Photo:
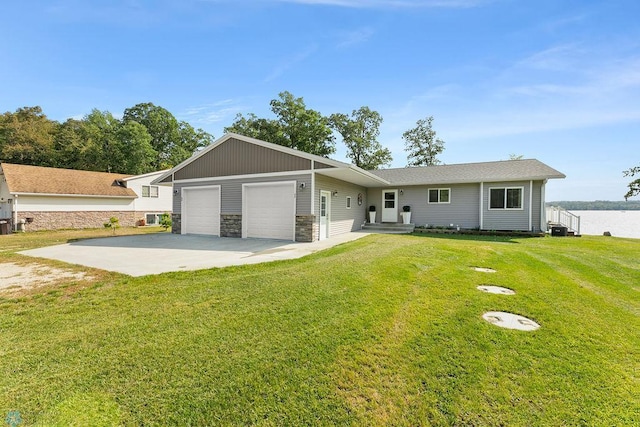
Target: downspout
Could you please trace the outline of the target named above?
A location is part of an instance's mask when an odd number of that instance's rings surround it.
[[[480,230],[484,230],[483,217],[483,201],[484,187],[484,183],[480,181],[480,189],[479,210],[479,217],[480,221],[479,222],[479,226]]]
[[[529,193],[529,200],[528,227],[529,231],[533,231],[532,226],[532,212],[533,208],[532,204],[533,198],[533,180],[530,180]]]

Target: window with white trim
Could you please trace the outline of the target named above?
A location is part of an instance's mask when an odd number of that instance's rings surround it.
[[[148,197],[155,198],[159,197],[158,188],[157,186],[144,186],[143,184],[142,189],[142,197]]]
[[[346,209],[351,209],[351,198],[352,197],[348,196],[346,198]]]
[[[450,188],[429,188],[428,191],[428,203],[431,204],[446,203],[450,203]]]
[[[502,188],[489,188],[489,210],[512,209],[519,210],[523,208],[523,187],[506,187]]]

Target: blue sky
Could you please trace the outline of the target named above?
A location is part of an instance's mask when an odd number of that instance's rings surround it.
[[[336,112],[348,113],[366,104],[383,115],[380,141],[392,150],[395,168],[407,165],[402,133],[423,117],[434,115],[434,128],[446,144],[440,159],[446,164],[507,159],[512,154],[538,159],[566,174],[568,179],[550,181],[546,200],[621,200],[629,180],[621,171],[640,164],[640,2],[636,0],[577,1],[543,0],[113,0],[108,2],[83,0],[5,1],[0,16],[0,111],[15,111],[18,107],[40,105],[50,118],[61,121],[85,115],[95,108],[121,115],[124,109],[142,102],[151,102],[169,109],[175,116],[220,137],[238,112],[270,117],[269,102],[285,89],[304,99],[308,107],[327,115]],[[338,142],[337,160],[345,160],[343,147]]]

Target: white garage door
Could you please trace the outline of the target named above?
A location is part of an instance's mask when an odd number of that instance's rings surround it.
[[[199,234],[220,236],[220,186],[215,187],[200,187],[183,189],[182,208],[182,234]]]
[[[249,184],[243,184],[243,237],[266,238],[288,240],[295,240],[295,200],[296,184],[294,180],[286,182]]]

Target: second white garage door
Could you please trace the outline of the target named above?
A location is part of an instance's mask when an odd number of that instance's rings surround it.
[[[198,234],[220,236],[220,186],[204,187],[184,188],[182,195],[182,234]]]
[[[295,204],[296,182],[292,181],[271,183],[243,184],[243,207],[242,218],[243,230],[242,237],[281,239],[286,240],[295,240]]]

